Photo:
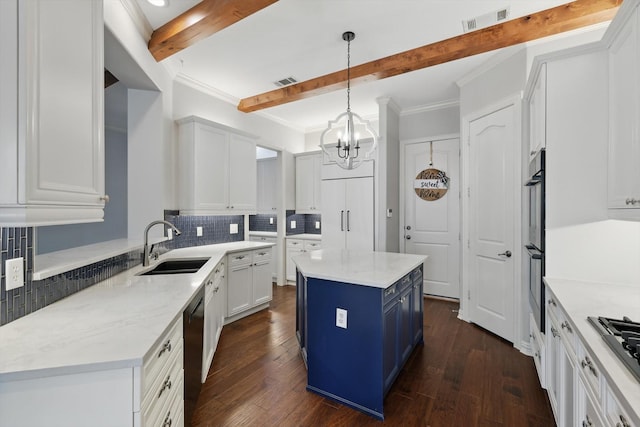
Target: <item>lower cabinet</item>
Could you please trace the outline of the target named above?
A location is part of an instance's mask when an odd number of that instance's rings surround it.
[[[150,350],[140,366],[92,371],[5,382],[0,383],[0,411],[2,418],[0,424],[10,426],[33,426],[62,425],[66,427],[103,426],[153,426],[170,425],[174,427],[183,425],[183,338],[182,315],[166,331],[156,347]],[[33,402],[37,402],[37,410],[33,410]]]
[[[226,323],[253,313],[263,308],[272,298],[272,284],[270,263],[272,250],[270,247],[255,250],[232,253],[227,256],[228,270]]]
[[[210,276],[205,281],[205,314],[203,352],[202,382],[204,383],[213,360],[214,355],[222,329],[226,312],[225,290],[226,278],[225,260],[219,262]]]
[[[273,281],[277,281],[278,258],[279,260],[278,253],[277,237],[265,236],[254,235],[250,237],[250,241],[258,242],[262,242],[273,243],[271,255],[270,267]]]
[[[288,238],[286,241],[286,281],[295,283],[296,279],[296,268],[295,264],[292,260],[292,257],[310,251],[322,249],[322,243],[320,240],[312,239],[306,239],[302,238],[298,239],[292,238]]]

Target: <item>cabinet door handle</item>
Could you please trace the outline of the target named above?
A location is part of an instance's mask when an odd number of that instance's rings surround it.
[[[347,230],[349,233],[350,229],[350,210],[347,210]]]
[[[555,329],[552,325],[551,330],[553,337],[559,337],[559,333],[558,333],[557,329]]]
[[[162,354],[166,351],[170,352],[172,348],[170,340],[170,338],[163,346],[159,352],[158,355],[158,357],[162,356]]]
[[[593,424],[588,414],[587,415],[585,420],[583,420],[582,425],[584,427],[591,427]]]
[[[172,419],[170,417],[170,411],[169,411],[163,423],[162,427],[171,427],[172,423]]]
[[[157,397],[160,398],[165,389],[171,389],[172,383],[169,375],[167,377],[161,388]]]
[[[598,376],[598,374],[595,368],[594,367],[592,362],[588,356],[584,356],[586,357],[581,361],[581,365],[583,369],[584,368],[588,367],[592,374],[597,378]]]
[[[573,332],[571,327],[568,323],[568,321],[566,321],[561,324],[561,328],[565,329],[570,333],[572,333]]]

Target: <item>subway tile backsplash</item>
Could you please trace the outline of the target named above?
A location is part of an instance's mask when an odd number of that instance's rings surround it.
[[[277,232],[277,215],[271,214],[259,214],[255,215],[249,215],[249,230],[252,231]],[[273,219],[273,224],[271,224],[271,219]]]
[[[165,219],[175,225],[182,233],[180,236],[174,236],[172,240],[164,242],[163,245],[166,249],[174,249],[193,246],[198,246],[221,243],[240,241],[244,240],[244,215],[216,216],[186,216],[177,214],[175,211],[165,211]],[[238,228],[238,234],[230,234],[230,224],[237,224]],[[202,227],[202,236],[197,236],[197,227]]]
[[[288,210],[286,213],[286,235],[309,234],[321,234],[321,227],[318,229],[315,228],[315,221],[321,222],[321,214],[297,214],[292,210]],[[296,227],[294,230],[291,226],[291,221],[296,221]]]

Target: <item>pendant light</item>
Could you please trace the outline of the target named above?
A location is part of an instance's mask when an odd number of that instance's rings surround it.
[[[350,102],[350,43],[355,39],[355,33],[348,31],[343,33],[342,37],[347,43],[347,110],[341,114],[334,120],[330,120],[327,127],[321,135],[321,147],[324,153],[334,162],[344,169],[353,169],[359,166],[363,161],[371,158],[377,146],[377,135],[367,120],[363,120],[359,115],[351,111]],[[361,133],[366,136],[362,138]],[[363,153],[359,153],[362,148]]]

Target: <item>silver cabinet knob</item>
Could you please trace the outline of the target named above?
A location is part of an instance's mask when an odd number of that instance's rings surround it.
[[[410,240],[411,238],[411,236],[410,235],[406,235],[405,238],[406,240]]]
[[[106,195],[102,196],[98,199],[105,202],[105,204],[109,202],[110,200],[110,199],[109,195]]]

